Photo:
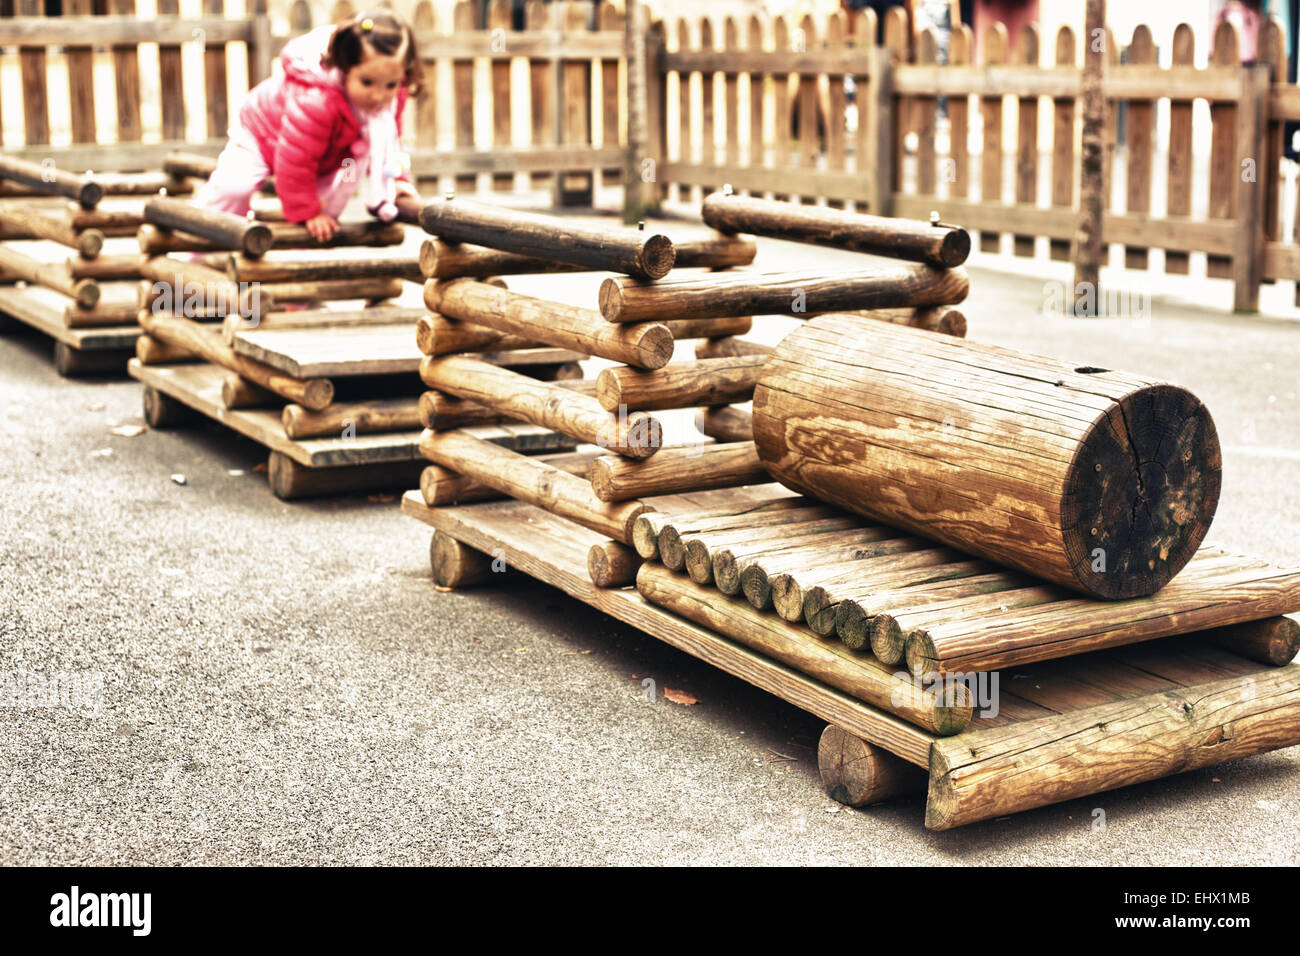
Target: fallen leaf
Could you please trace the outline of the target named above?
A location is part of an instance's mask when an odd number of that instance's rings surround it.
[[[111,434],[122,437],[135,437],[147,431],[145,426],[136,424],[111,426],[108,430]]]
[[[696,705],[699,701],[685,692],[670,688],[665,688],[662,695],[667,699],[678,704],[688,706]]]
[[[267,464],[264,462],[260,462],[254,466],[251,471],[255,473],[263,473],[267,471]]]

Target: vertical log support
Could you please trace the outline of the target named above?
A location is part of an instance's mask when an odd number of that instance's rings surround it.
[[[1265,157],[1266,141],[1265,107],[1269,91],[1269,67],[1262,64],[1241,67],[1240,90],[1236,115],[1236,133],[1237,155],[1235,191],[1237,195],[1232,273],[1234,288],[1234,312],[1257,312],[1264,248],[1263,217],[1264,185],[1261,180],[1268,167]]]

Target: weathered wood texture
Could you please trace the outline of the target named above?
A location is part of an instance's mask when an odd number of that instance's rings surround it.
[[[492,328],[498,331],[647,369],[660,369],[671,360],[674,340],[670,331],[660,323],[648,322],[630,326],[615,326],[603,321],[597,312],[506,291],[482,282],[461,279],[426,284],[424,300],[430,309],[447,317]]]
[[[596,228],[573,223],[562,218],[494,207],[458,200],[433,200],[424,206],[419,222],[425,231],[449,242],[466,242],[537,258],[554,259],[598,269],[613,271],[648,279],[662,279],[673,267],[675,255],[672,240],[661,234],[650,235],[623,227]]]
[[[811,314],[849,310],[947,305],[963,302],[969,290],[969,280],[963,268],[947,270],[925,265],[909,265],[847,272],[748,273],[726,273],[700,278],[650,283],[618,278],[605,279],[600,288],[600,310],[606,321],[620,323],[765,314],[789,315],[798,318]]]
[[[880,323],[821,316],[789,335],[764,367],[754,394],[754,434],[761,457],[777,480],[851,510],[1105,599],[1150,595],[1168,582],[1195,553],[1212,519],[1219,495],[1221,462],[1217,433],[1207,410],[1189,392],[1170,385]]]
[[[662,427],[658,421],[642,412],[616,416],[606,411],[593,399],[562,383],[541,382],[473,358],[452,355],[440,358],[427,358],[421,366],[421,377],[429,386],[452,395],[559,432],[632,458],[648,458],[657,452],[662,442]]]
[[[702,213],[705,223],[725,233],[741,232],[811,243],[951,268],[965,263],[970,251],[970,235],[960,227],[885,217],[714,192],[704,200]]]

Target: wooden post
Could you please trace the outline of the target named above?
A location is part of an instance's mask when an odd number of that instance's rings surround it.
[[[427,232],[449,242],[469,242],[519,254],[568,262],[649,279],[660,279],[670,271],[674,262],[673,244],[667,236],[624,229],[603,229],[578,225],[562,218],[491,207],[462,200],[435,199],[426,204],[420,213],[420,225]]]
[[[524,274],[593,271],[596,267],[491,249],[466,243],[453,243],[435,239],[424,240],[420,250],[419,269],[424,278],[437,279],[464,277],[479,278]],[[708,268],[717,269],[751,264],[756,254],[756,244],[746,237],[719,235],[715,237],[688,240],[674,244],[675,252],[674,266],[681,268]]]
[[[925,265],[902,265],[892,268],[838,272],[830,275],[823,271],[788,273],[721,273],[702,278],[646,283],[614,277],[604,280],[599,291],[601,315],[611,323],[642,323],[667,315],[680,319],[763,314],[795,315],[837,312],[845,310],[947,305],[963,301],[969,290],[969,280],[963,268],[945,270]]]
[[[701,214],[706,223],[724,233],[742,232],[810,243],[946,267],[960,266],[969,256],[971,241],[966,230],[959,227],[898,219],[714,192],[705,198]]]
[[[663,108],[657,99],[661,94],[657,89],[653,95],[656,99],[654,112],[650,108],[650,85],[662,83],[659,67],[661,51],[659,33],[647,33],[648,8],[637,0],[628,0],[624,21],[627,94],[627,139],[623,177],[624,196],[623,223],[632,225],[646,218],[658,209],[656,180],[658,163],[663,160],[657,141],[661,120],[658,112]],[[603,133],[605,144],[611,142],[611,131],[607,129]]]
[[[417,399],[399,398],[333,404],[322,411],[314,411],[292,403],[285,406],[282,413],[282,423],[287,437],[294,440],[341,435],[349,431],[356,435],[417,430],[421,428]]]
[[[778,481],[837,505],[1105,599],[1119,599],[1155,593],[1194,555],[1214,514],[1221,486],[1221,456],[1213,420],[1195,396],[1174,386],[886,324],[822,316],[802,326],[785,339],[764,366],[753,396],[754,434],[761,458]],[[1030,409],[1052,423],[1050,431],[1022,431],[1023,415]],[[958,397],[969,389],[980,401],[968,405]],[[1037,450],[1031,467],[1024,456],[1030,447]],[[933,391],[933,382],[945,382],[942,396]]]
[[[1236,210],[1232,267],[1234,290],[1234,312],[1258,312],[1259,288],[1262,280],[1264,246],[1263,207],[1266,190],[1261,180],[1269,168],[1265,153],[1267,143],[1265,115],[1270,87],[1269,68],[1261,63],[1241,70],[1241,90],[1236,111]]]
[[[1073,315],[1097,317],[1100,293],[1099,274],[1102,259],[1102,227],[1107,201],[1103,171],[1103,138],[1107,108],[1103,87],[1105,64],[1110,36],[1105,31],[1105,0],[1086,0],[1082,100],[1081,175],[1074,245],[1074,274],[1069,296]]]
[[[504,494],[495,488],[442,466],[430,464],[420,474],[420,492],[426,505],[432,507],[503,498]],[[581,478],[586,476],[589,465],[599,456],[595,453],[579,452],[567,452],[530,456],[535,460]]]

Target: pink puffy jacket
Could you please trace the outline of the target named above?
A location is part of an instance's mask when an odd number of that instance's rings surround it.
[[[316,190],[317,178],[338,172],[346,159],[364,155],[373,145],[362,141],[362,127],[345,92],[341,70],[321,65],[321,58],[327,49],[335,27],[327,24],[287,43],[279,58],[284,71],[257,84],[246,97],[239,114],[240,124],[253,135],[274,178],[285,216],[290,222],[304,222],[322,211]],[[403,85],[394,100],[399,134],[401,113],[409,94]]]

